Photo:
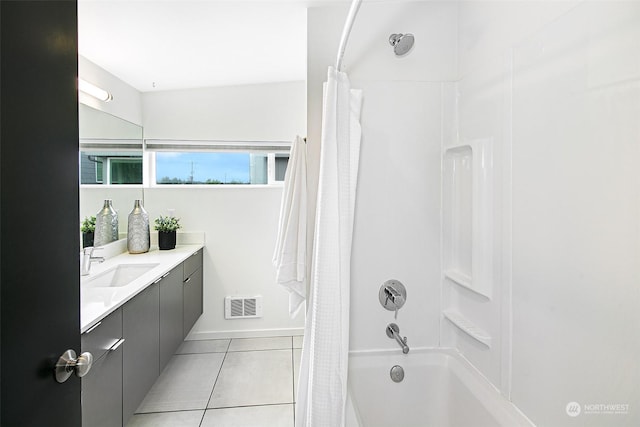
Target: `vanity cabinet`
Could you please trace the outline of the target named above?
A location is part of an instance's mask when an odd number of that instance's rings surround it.
[[[184,311],[183,330],[183,338],[187,336],[200,316],[203,314],[203,276],[202,272],[203,260],[203,250],[201,249],[185,260],[184,265],[183,288],[183,307]]]
[[[81,337],[82,352],[89,351],[95,357],[90,373],[81,379],[82,397],[82,421],[84,426],[101,427],[122,427],[122,407],[123,403],[122,394],[123,341],[122,336],[122,310],[118,309],[84,333]]]
[[[94,362],[89,374],[82,378],[82,417],[84,426],[97,427],[120,427],[126,425],[144,399],[166,365],[202,313],[203,303],[202,248],[121,306],[82,334],[82,351],[90,351],[94,357]]]
[[[162,277],[158,283],[160,288],[160,371],[162,371],[184,339],[183,336],[183,263]]]
[[[121,427],[123,420],[123,378],[122,374],[123,362],[123,346],[119,345],[105,354],[99,359],[93,363],[90,373],[82,378],[82,418],[84,426],[101,427]]]
[[[129,301],[122,307],[123,313],[123,336],[125,340],[123,355],[123,413],[122,424],[124,425],[134,413],[156,380],[159,375],[159,326],[160,322],[159,311],[159,283],[154,283]]]

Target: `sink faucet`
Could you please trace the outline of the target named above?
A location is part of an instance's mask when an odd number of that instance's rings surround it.
[[[410,350],[407,344],[407,337],[402,338],[399,333],[399,329],[398,325],[394,323],[390,323],[386,329],[386,333],[388,337],[396,340],[401,347],[404,354],[407,354]]]
[[[81,275],[84,276],[89,275],[92,262],[97,262],[101,263],[105,261],[105,257],[94,257],[93,254],[94,250],[97,249],[99,250],[103,248],[97,248],[90,246],[92,247],[85,247],[83,250],[83,255],[81,265]]]

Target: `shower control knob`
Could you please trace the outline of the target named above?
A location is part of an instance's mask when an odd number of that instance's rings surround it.
[[[397,318],[398,309],[402,308],[406,301],[407,295],[406,289],[400,281],[391,279],[384,282],[379,291],[379,301],[384,308],[390,311],[394,311]]]

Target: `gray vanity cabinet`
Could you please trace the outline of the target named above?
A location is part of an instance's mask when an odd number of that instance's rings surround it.
[[[82,378],[82,411],[83,425],[93,427],[113,427],[126,425],[149,391],[168,362],[202,313],[203,303],[202,248],[105,318],[87,330],[82,336],[82,351],[90,351],[94,357],[93,367],[87,376]]]
[[[125,340],[123,347],[123,413],[122,424],[125,425],[138,407],[158,377],[160,372],[159,363],[159,284],[153,284],[126,303],[123,307],[123,336]]]
[[[108,352],[93,363],[90,373],[82,378],[82,414],[83,426],[100,427],[122,427],[123,390],[122,386],[123,382],[122,372],[123,364],[123,346],[121,345]]]
[[[203,312],[203,276],[202,272],[203,260],[203,251],[201,248],[184,262],[183,302],[184,306],[183,339],[189,333],[196,322]]]
[[[89,374],[83,377],[81,381],[82,393],[82,422],[84,426],[101,427],[122,427],[122,379],[123,357],[122,322],[122,310],[120,308],[90,328],[81,336],[82,350],[91,352],[94,357],[94,362]]]
[[[165,367],[183,340],[183,264],[180,264],[168,273],[158,282],[160,289],[160,372]]]

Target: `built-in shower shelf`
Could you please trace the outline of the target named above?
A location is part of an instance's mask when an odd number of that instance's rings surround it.
[[[474,288],[471,277],[463,272],[454,269],[444,270],[444,276],[449,280],[457,285],[462,287],[486,299],[491,300],[488,296]]]
[[[444,310],[443,314],[451,323],[465,333],[489,348],[491,348],[491,336],[485,331],[477,326],[458,312],[451,310]]]
[[[472,285],[472,278],[468,275],[458,270],[451,269],[444,271],[445,277],[455,283],[468,289],[473,290]]]

